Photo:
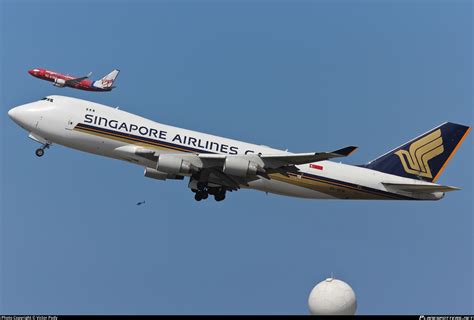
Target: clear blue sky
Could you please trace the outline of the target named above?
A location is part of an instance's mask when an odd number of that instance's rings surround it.
[[[332,273],[352,285],[358,297],[358,314],[397,313],[473,313],[473,135],[468,136],[438,182],[463,188],[438,202],[317,201],[290,198],[250,191],[231,193],[224,202],[196,202],[185,181],[160,182],[142,177],[141,167],[56,146],[40,159],[33,154],[38,145],[7,117],[7,109],[52,94],[63,94],[115,106],[164,123],[297,152],[328,150],[354,144],[361,148],[343,162],[359,165],[445,121],[473,125],[473,3],[469,1],[175,1],[93,1],[1,1],[1,244],[0,313],[253,314],[307,314],[307,297],[313,286]],[[42,67],[79,76],[92,72],[97,79],[116,67],[122,70],[113,93],[92,93],[57,87],[28,75],[28,68]],[[146,205],[137,207],[135,202],[146,199]]]

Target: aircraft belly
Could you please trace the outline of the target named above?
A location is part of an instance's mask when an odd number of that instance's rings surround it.
[[[125,158],[114,150],[117,148],[128,144],[127,143],[96,135],[89,134],[74,130],[65,130],[61,129],[59,134],[52,134],[50,131],[47,138],[54,143],[78,150],[94,154],[108,157],[121,160],[124,160],[141,165],[149,165],[149,163],[142,163],[138,160]],[[146,162],[146,158],[142,160]]]
[[[291,196],[322,199],[359,199],[364,200],[373,199],[371,200],[394,199],[388,195],[380,193],[378,190],[359,186],[355,186],[347,183],[343,180],[339,181],[329,181],[304,174],[300,175],[292,174],[291,173],[287,176],[279,174],[270,174],[271,181],[277,181],[281,183],[276,185],[281,186],[288,185],[293,187],[285,186],[284,188]],[[279,187],[276,193],[283,187]],[[270,188],[273,186],[266,186]],[[295,195],[295,190],[297,190]]]
[[[260,179],[250,182],[249,183],[249,187],[253,189],[259,190],[264,192],[268,192],[276,194],[294,197],[306,198],[311,199],[334,199],[334,197],[321,192],[300,186],[280,181],[273,179],[269,180],[265,179]]]

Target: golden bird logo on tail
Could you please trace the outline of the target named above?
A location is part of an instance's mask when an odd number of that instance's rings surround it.
[[[441,129],[439,129],[412,143],[409,148],[409,151],[404,150],[400,150],[395,153],[400,159],[404,169],[407,173],[423,177],[432,178],[431,170],[429,166],[428,161],[444,152],[443,141],[441,135]]]

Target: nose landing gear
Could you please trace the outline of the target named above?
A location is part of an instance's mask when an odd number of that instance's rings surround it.
[[[37,148],[35,152],[36,156],[41,157],[44,155],[44,149],[40,148]]]
[[[45,144],[40,148],[36,149],[37,150],[35,152],[36,156],[41,157],[44,155],[45,151],[45,149],[49,148],[50,144]]]

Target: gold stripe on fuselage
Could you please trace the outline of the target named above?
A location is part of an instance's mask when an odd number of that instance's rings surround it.
[[[369,191],[335,182],[328,182],[313,177],[305,176],[304,174],[298,175],[289,175],[288,177],[279,173],[269,174],[271,179],[298,186],[320,192],[341,199],[401,199],[397,194],[380,194],[376,191]],[[125,137],[119,134],[104,131],[94,128],[76,127],[73,130],[126,143],[157,150],[174,151],[180,151],[186,153],[190,153],[192,152],[183,148],[166,146],[158,142],[152,143],[143,141],[138,137]]]
[[[153,143],[140,141],[139,139],[131,137],[124,137],[120,135],[108,132],[101,131],[96,129],[88,128],[75,127],[74,130],[94,135],[96,136],[103,137],[114,140],[127,143],[131,143],[138,146],[146,147],[158,150],[172,150],[185,152],[189,152],[188,150],[179,148],[180,147],[172,148],[168,147],[161,144],[157,142],[156,144]]]
[[[386,195],[379,195],[373,192],[367,191],[344,185],[338,183],[328,182],[311,177],[306,176],[302,174],[300,179],[298,176],[291,176],[287,177],[281,174],[271,174],[270,177],[275,180],[287,183],[327,194],[339,199],[377,199],[381,200],[392,199],[398,199],[397,194],[393,197]]]

